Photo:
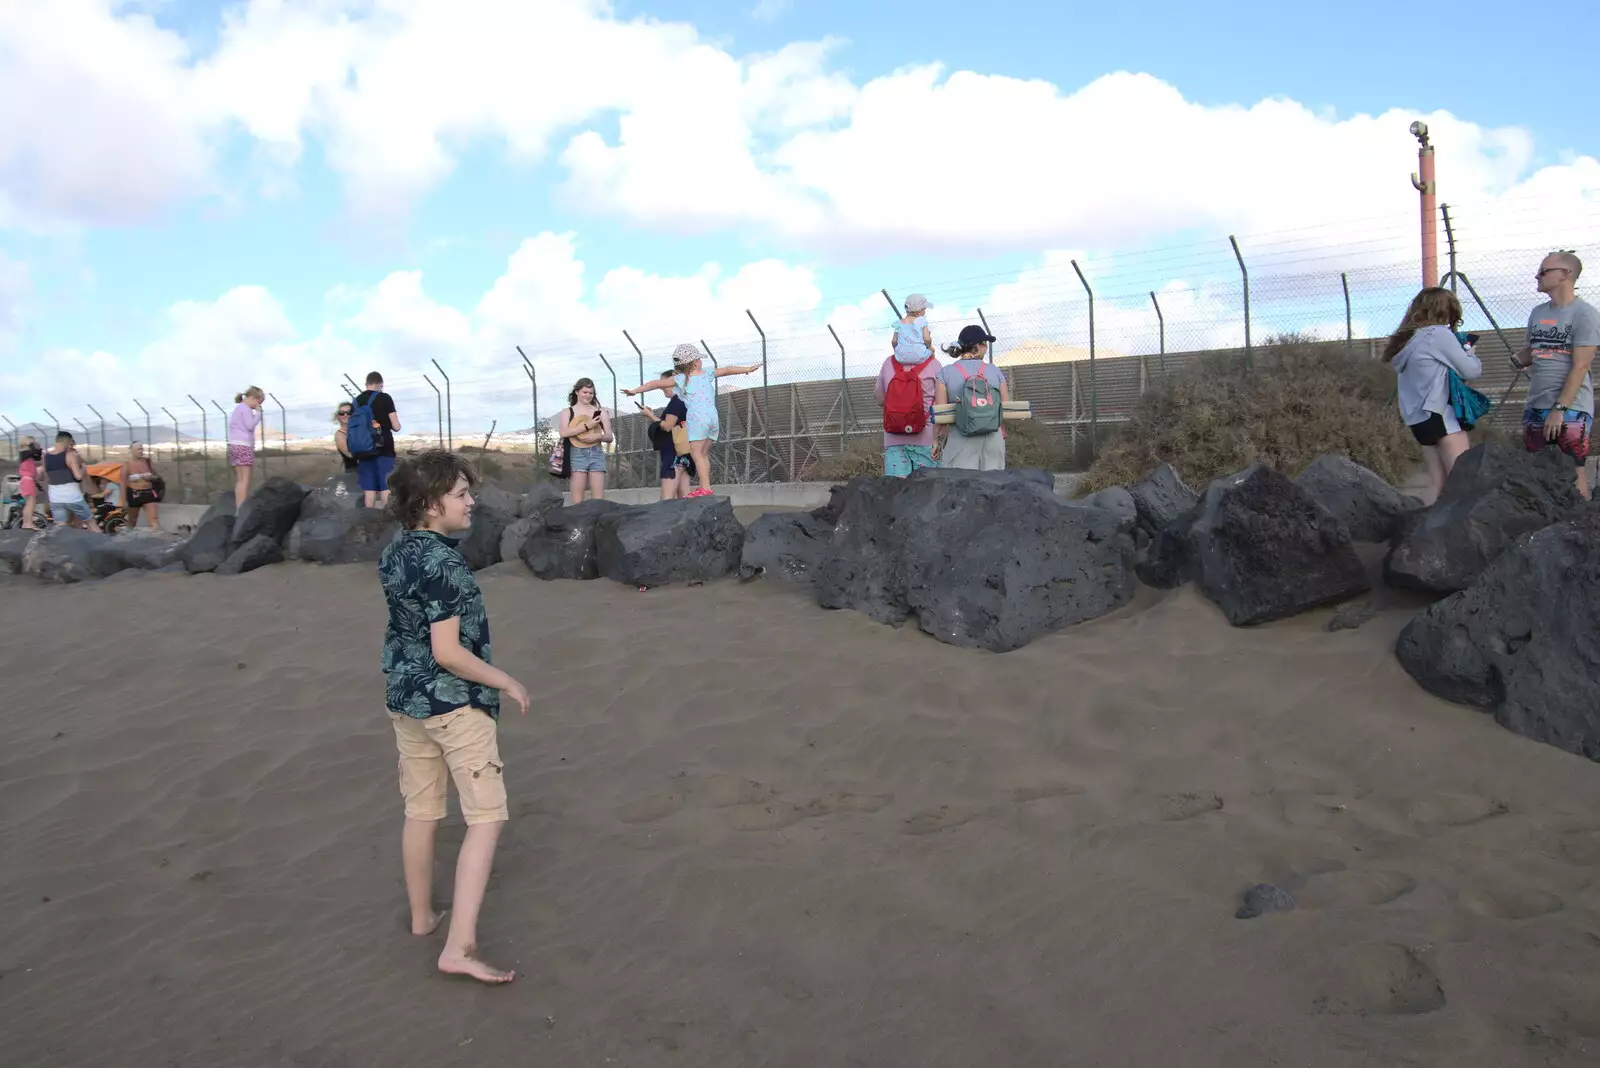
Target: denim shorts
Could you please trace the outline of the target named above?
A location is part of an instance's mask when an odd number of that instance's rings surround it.
[[[49,501],[52,519],[58,522],[64,522],[68,515],[76,516],[80,521],[87,522],[91,520],[92,513],[85,499],[80,498],[75,501],[69,502]]]
[[[395,466],[396,458],[392,456],[379,456],[359,461],[357,468],[359,485],[362,490],[381,493],[387,491],[389,478]]]
[[[569,472],[574,473],[605,473],[607,469],[606,453],[602,445],[584,447],[574,446],[571,450]]]

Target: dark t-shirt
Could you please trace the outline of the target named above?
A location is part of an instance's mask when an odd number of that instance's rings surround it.
[[[668,416],[675,416],[678,421],[676,425],[683,426],[687,420],[687,406],[681,397],[676,395],[671,398],[661,414],[663,420]],[[663,426],[657,426],[658,431],[655,442],[656,450],[662,453],[675,455],[675,450],[670,430]]]
[[[389,417],[397,411],[392,399],[386,392],[364,391],[355,399],[354,404],[358,406],[370,398],[374,419],[378,424],[377,439],[379,456],[396,457],[396,451],[392,424]]]

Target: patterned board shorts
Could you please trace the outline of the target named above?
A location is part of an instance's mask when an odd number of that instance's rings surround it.
[[[254,459],[254,451],[252,446],[229,444],[228,449],[228,463],[234,467],[253,467]]]
[[[936,466],[931,446],[917,445],[886,445],[884,449],[883,467],[885,477],[905,478],[918,469]]]
[[[1530,452],[1536,452],[1552,444],[1571,458],[1577,466],[1583,466],[1589,453],[1592,417],[1585,413],[1567,411],[1560,435],[1553,443],[1546,437],[1544,425],[1550,409],[1530,409],[1525,410],[1523,417],[1523,440],[1525,449]]]

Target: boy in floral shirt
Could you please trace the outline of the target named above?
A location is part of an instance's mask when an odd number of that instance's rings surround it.
[[[438,960],[439,971],[497,984],[512,981],[515,972],[494,968],[477,956],[477,922],[501,827],[509,816],[496,735],[501,692],[527,713],[527,690],[491,663],[489,627],[480,590],[454,536],[470,527],[477,473],[466,460],[446,450],[430,450],[400,463],[391,477],[388,507],[403,529],[382,555],[378,569],[388,605],[388,623],[383,656],[388,708],[398,744],[400,788],[406,803],[402,853],[413,935],[431,935],[444,917],[433,908],[431,889],[436,829],[446,814],[448,782],[454,779],[467,829],[458,857],[453,907],[446,944]]]

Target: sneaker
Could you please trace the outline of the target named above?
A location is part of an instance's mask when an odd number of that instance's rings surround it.
[[[713,491],[704,487],[700,487],[691,491],[686,495],[685,499],[690,499],[714,495]]]

